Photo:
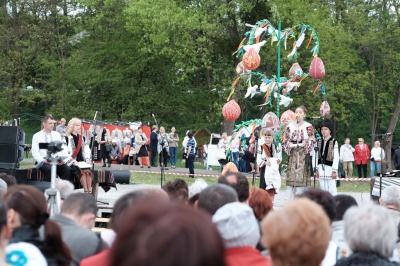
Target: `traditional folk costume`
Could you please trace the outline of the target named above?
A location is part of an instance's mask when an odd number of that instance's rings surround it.
[[[317,166],[319,177],[320,189],[325,190],[329,192],[333,195],[337,195],[336,180],[332,178],[332,173],[335,172],[337,173],[337,178],[339,178],[338,174],[339,160],[339,154],[338,143],[331,135],[325,139],[323,138],[318,140],[317,145],[318,149],[318,153],[313,152],[313,156],[317,156],[312,159],[313,167],[315,167],[315,163],[317,160]],[[333,130],[333,122],[329,120],[325,120],[322,127],[328,127],[332,133]]]
[[[279,166],[278,159],[280,163],[282,160],[282,148],[280,144],[276,145],[275,143],[268,145],[264,143],[260,146],[261,152],[260,175],[260,188],[268,191],[271,195],[277,194],[281,186],[281,176],[279,170]],[[270,166],[266,165],[266,161],[270,163]]]
[[[78,135],[71,134],[70,136],[66,136],[65,139],[66,150],[68,153],[69,158],[65,159],[65,163],[71,167],[72,171],[76,176],[80,180],[82,176],[86,175],[91,177],[93,176],[90,167],[84,167],[80,166],[78,170],[73,164],[74,161],[78,162],[84,162],[91,159],[91,151],[88,145],[88,143],[84,137],[78,134]]]
[[[294,193],[297,194],[301,193],[311,182],[311,162],[310,153],[315,144],[315,132],[313,126],[309,123],[304,121],[302,125],[300,125],[295,121],[287,125],[285,133],[285,140],[283,144],[283,147],[289,158],[286,182],[287,188],[286,190],[291,196],[294,188],[295,189]]]

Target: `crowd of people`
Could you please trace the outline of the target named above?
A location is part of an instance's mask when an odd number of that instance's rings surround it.
[[[94,158],[102,161],[104,167],[111,167],[111,163],[114,161],[118,164],[138,164],[142,169],[146,163],[149,168],[159,166],[165,170],[169,170],[168,166],[175,170],[177,162],[178,150],[180,139],[175,127],[172,127],[170,133],[167,133],[164,127],[153,125],[149,138],[143,131],[142,125],[138,127],[134,135],[130,129],[123,132],[116,128],[111,134],[109,129],[103,126],[92,144],[93,139],[87,139],[82,135],[83,129],[81,120],[77,118],[72,118],[66,125],[66,121],[63,117],[55,128],[55,119],[50,115],[46,115],[42,120],[42,129],[33,136],[32,143],[32,154],[37,165],[45,174],[47,178],[50,174],[50,163],[45,159],[46,155],[46,151],[45,147],[39,147],[41,143],[48,143],[54,141],[61,141],[65,144],[65,148],[67,155],[74,155],[64,162],[70,162],[67,164],[59,164],[57,167],[58,174],[64,173],[62,178],[67,180],[70,175],[69,167],[72,163],[76,166],[78,162],[83,162],[90,163],[91,155],[90,148],[94,147]],[[186,167],[193,170],[193,164],[197,146],[196,140],[194,139],[192,131],[188,130],[185,137],[182,142],[182,147],[186,161]],[[119,132],[121,136],[118,139]]]
[[[296,120],[287,125],[282,145],[275,141],[273,130],[264,129],[261,135],[259,153],[254,158],[252,167],[261,173],[260,188],[250,187],[247,177],[239,171],[242,138],[235,133],[230,142],[224,133],[220,145],[231,146],[232,162],[226,164],[216,184],[210,185],[198,178],[190,187],[184,179],[175,179],[164,184],[161,189],[148,189],[138,190],[122,195],[115,203],[108,228],[100,233],[93,232],[97,211],[96,200],[91,194],[92,174],[87,168],[91,163],[90,140],[82,136],[82,122],[76,118],[62,122],[54,132],[54,120],[49,114],[43,118],[41,130],[33,136],[32,151],[37,167],[48,177],[51,173],[50,163],[57,154],[63,159],[57,162],[57,186],[62,201],[59,213],[49,218],[47,202],[44,193],[34,187],[16,184],[15,178],[7,174],[0,175],[0,265],[81,265],[85,266],[112,265],[195,265],[225,265],[229,266],[294,265],[324,266],[335,265],[400,265],[399,243],[400,229],[400,188],[395,186],[384,188],[378,204],[368,203],[360,206],[351,195],[337,195],[335,180],[338,176],[338,169],[340,161],[349,175],[352,170],[352,161],[356,162],[358,172],[366,174],[366,164],[371,163],[371,170],[381,172],[380,163],[385,155],[378,142],[370,151],[362,138],[353,149],[348,138],[339,150],[338,142],[332,137],[333,123],[326,119],[320,128],[321,138],[316,139],[314,127],[305,121],[307,110],[303,105],[296,109]],[[127,162],[134,153],[138,157],[139,165],[143,167],[143,156],[155,166],[156,160],[151,151],[156,150],[159,166],[167,168],[168,158],[177,153],[179,138],[173,127],[168,135],[163,127],[153,126],[149,146],[147,137],[140,126],[135,135],[135,148],[129,143],[124,144],[124,158],[120,158],[121,149],[104,128],[97,137],[98,144],[97,151],[104,164],[115,160]],[[281,177],[279,173],[283,150],[289,156],[285,191],[291,196],[282,208],[274,209],[274,197],[281,187]],[[182,143],[190,178],[194,178],[194,161],[197,144],[192,132],[188,131]],[[63,143],[63,149],[57,153],[49,155],[44,144],[59,141]],[[84,193],[75,191],[69,180],[74,175],[81,183]],[[312,172],[320,179],[320,189],[310,188]],[[176,167],[176,158],[169,161],[172,168]]]
[[[238,172],[228,172],[219,177],[216,184],[209,185],[202,179],[197,179],[190,187],[183,178],[167,182],[160,188],[134,190],[121,196],[114,205],[108,228],[99,233],[93,232],[97,210],[95,198],[85,193],[77,192],[64,194],[60,213],[49,218],[45,194],[33,186],[17,185],[14,178],[7,174],[0,174],[0,178],[6,186],[0,188],[0,265],[29,265],[42,266],[49,265],[68,266],[158,265],[171,266],[189,265],[200,266],[265,266],[272,265],[276,266],[293,265],[322,266],[369,265],[373,266],[398,265],[400,258],[399,252],[400,188],[395,186],[388,187],[383,190],[379,203],[365,203],[359,206],[352,196],[344,194],[333,196],[329,191],[307,187],[281,208],[274,209],[272,198],[266,190],[250,186],[246,175]]]
[[[368,163],[370,167],[370,177],[379,176],[382,171],[382,162],[385,158],[385,153],[378,140],[374,142],[374,147],[370,149],[364,142],[363,138],[358,138],[358,144],[353,147],[349,138],[344,139],[344,144],[339,147],[338,141],[333,137],[334,123],[328,119],[324,119],[323,123],[317,130],[321,133],[316,133],[314,126],[306,121],[307,109],[303,106],[298,106],[295,111],[295,119],[286,125],[281,140],[277,142],[273,131],[269,129],[262,129],[259,137],[255,134],[251,134],[250,137],[239,136],[235,132],[230,139],[227,134],[223,133],[218,145],[219,149],[225,150],[226,156],[219,160],[221,172],[225,168],[229,168],[229,171],[249,172],[242,164],[249,165],[251,171],[260,175],[260,188],[268,190],[271,196],[278,193],[281,184],[282,154],[283,150],[289,159],[285,166],[286,176],[286,193],[291,197],[296,194],[301,194],[311,183],[311,177],[315,176],[319,180],[320,188],[329,192],[333,195],[337,194],[338,179],[342,177],[353,178],[353,162],[357,167],[358,177],[367,177]],[[400,149],[399,152],[399,162],[400,166]]]

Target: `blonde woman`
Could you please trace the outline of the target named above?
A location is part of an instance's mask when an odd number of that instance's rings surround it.
[[[384,150],[380,147],[380,143],[379,141],[375,141],[374,143],[374,147],[371,150],[370,166],[371,178],[374,177],[376,171],[378,177],[380,175],[381,171],[381,163],[385,158],[385,154]]]
[[[67,128],[65,139],[68,153],[69,157],[66,163],[72,166],[79,167],[77,162],[84,162],[88,165],[87,169],[86,167],[81,169],[80,179],[80,183],[82,184],[85,193],[91,193],[92,178],[93,178],[92,172],[90,170],[91,160],[90,162],[91,153],[88,142],[87,143],[86,138],[81,135],[82,130],[81,127],[81,120],[77,118],[72,118],[69,122]]]
[[[148,140],[141,126],[137,128],[139,129],[135,135],[135,144],[136,144],[135,148],[137,151],[137,157],[141,168],[143,168],[143,157],[145,157],[148,165],[148,168],[151,168],[149,161],[148,151],[146,145],[148,141]]]

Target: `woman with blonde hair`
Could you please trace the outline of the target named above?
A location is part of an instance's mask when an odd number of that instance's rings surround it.
[[[384,150],[380,147],[380,143],[379,141],[375,141],[374,143],[374,147],[371,150],[370,166],[371,178],[374,177],[376,171],[378,177],[380,175],[381,171],[381,166],[382,160],[386,159],[385,158],[385,154]]]
[[[69,122],[67,128],[65,139],[67,147],[69,157],[66,162],[66,163],[76,170],[77,166],[79,171],[79,166],[78,162],[86,162],[89,168],[80,168],[81,172],[79,177],[85,193],[91,193],[91,188],[93,175],[92,174],[89,165],[91,164],[90,160],[91,156],[91,152],[85,137],[81,135],[81,120],[77,118],[72,118]]]
[[[148,165],[148,168],[152,168],[151,167],[149,163],[149,157],[148,152],[147,145],[146,145],[148,141],[147,137],[143,131],[142,126],[139,126],[138,129],[137,133],[135,135],[135,144],[136,144],[135,148],[137,151],[137,156],[140,167],[143,168],[143,157],[145,157]]]

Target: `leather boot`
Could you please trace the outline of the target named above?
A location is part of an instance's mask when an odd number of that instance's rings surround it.
[[[102,167],[106,167],[106,163],[104,159],[103,161],[103,163]]]

